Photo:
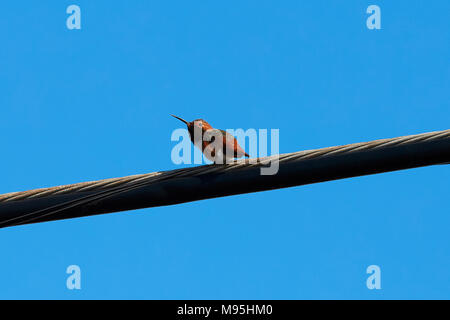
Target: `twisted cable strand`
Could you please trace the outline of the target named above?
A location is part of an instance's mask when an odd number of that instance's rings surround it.
[[[205,165],[197,167],[178,169],[162,172],[155,172],[130,176],[78,183],[26,191],[9,193],[0,195],[0,204],[8,202],[40,198],[71,193],[80,193],[90,191],[114,190],[117,188],[140,186],[143,184],[154,183],[164,179],[176,177],[200,175],[213,172],[237,170],[247,167],[253,167],[267,164],[271,161],[278,160],[280,163],[317,158],[372,149],[376,149],[406,144],[450,138],[450,129],[446,130],[379,140],[310,150],[301,151],[273,156],[263,157],[256,159],[246,159],[236,160],[234,163],[222,165]]]

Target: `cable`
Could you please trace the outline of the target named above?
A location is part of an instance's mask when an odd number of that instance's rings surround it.
[[[450,162],[450,130],[440,131],[408,136],[313,150],[303,151],[264,158],[239,160],[232,164],[220,165],[209,165],[109,179],[0,195],[0,227],[78,217],[104,213],[173,204],[230,195],[274,189],[382,172],[446,163]],[[261,167],[267,165],[271,161],[278,161],[279,171],[275,176],[265,176],[260,174]]]

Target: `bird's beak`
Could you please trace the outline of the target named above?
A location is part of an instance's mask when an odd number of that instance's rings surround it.
[[[170,115],[173,117],[183,122],[187,125],[188,125],[188,122],[185,120],[181,118],[174,115]]]

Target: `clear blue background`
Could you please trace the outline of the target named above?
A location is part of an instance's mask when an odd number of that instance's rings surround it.
[[[192,119],[202,117],[218,128],[280,128],[280,149],[282,153],[439,130],[450,129],[449,78],[450,36],[449,1],[188,1],[73,1],[3,1],[0,5],[0,100],[1,170],[0,193],[178,168],[170,160],[172,130],[182,127],[169,113]],[[264,299],[333,299],[450,298],[450,217],[449,194],[450,166],[442,165],[286,189],[113,214],[10,228],[0,230],[0,298],[37,298]],[[66,267],[74,263],[82,267],[82,290],[66,289]],[[82,30],[66,29],[66,7],[72,3],[81,6]],[[371,3],[381,6],[382,30],[366,29],[366,9]],[[366,289],[366,268],[372,264],[381,266],[382,290]]]

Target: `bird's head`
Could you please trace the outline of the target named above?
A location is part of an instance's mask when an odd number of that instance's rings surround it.
[[[194,127],[201,128],[201,129],[207,131],[205,130],[213,129],[211,125],[206,121],[202,119],[197,119],[193,121],[192,122],[194,126]]]
[[[187,121],[181,118],[174,115],[171,115],[175,118],[181,121],[187,125],[188,129],[188,130],[201,129],[202,131],[206,131],[207,130],[212,129],[212,126],[206,121],[202,119],[197,119],[190,122]]]

